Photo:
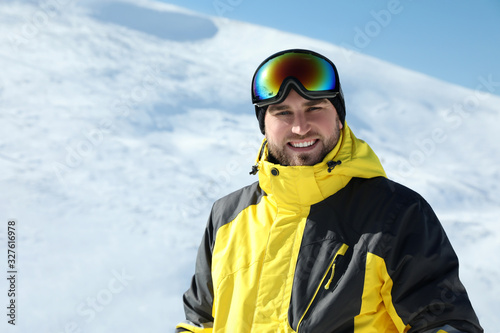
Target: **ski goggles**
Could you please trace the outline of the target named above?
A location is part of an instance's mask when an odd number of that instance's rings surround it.
[[[256,106],[261,107],[282,102],[293,86],[304,97],[312,99],[327,98],[334,98],[339,92],[339,80],[337,71],[333,63],[325,57],[317,53],[306,50],[294,49],[280,52],[273,55],[266,59],[257,69],[252,80],[252,101]]]

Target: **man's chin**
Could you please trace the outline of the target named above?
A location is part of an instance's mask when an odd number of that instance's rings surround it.
[[[289,165],[296,166],[312,166],[320,162],[321,162],[322,158],[319,157],[318,154],[303,154],[300,153],[292,157],[290,157],[291,164]]]
[[[305,152],[285,151],[277,157],[278,160],[281,165],[296,166],[312,166],[322,161],[324,157],[321,156],[321,152]]]
[[[285,166],[311,166],[316,164],[322,161],[327,154],[322,151],[296,152],[291,149],[274,149],[270,145],[269,154],[270,152],[269,160],[270,162],[278,164]]]

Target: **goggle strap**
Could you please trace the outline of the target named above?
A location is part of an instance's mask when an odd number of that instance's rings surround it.
[[[267,99],[261,102],[254,103],[259,107],[269,106],[268,105],[281,103],[286,97],[290,91],[292,87],[296,88],[296,91],[303,97],[307,99],[312,99],[333,98],[337,96],[339,92],[325,91],[314,91],[312,92],[307,90],[294,78],[287,78],[281,86],[278,93],[275,97]]]

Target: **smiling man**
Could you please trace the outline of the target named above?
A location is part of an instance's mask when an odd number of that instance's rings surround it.
[[[176,332],[411,332],[434,333],[483,332],[463,286],[458,277],[458,260],[438,219],[426,201],[417,193],[387,178],[378,158],[368,144],[355,136],[345,121],[345,104],[336,67],[330,60],[315,52],[295,49],[277,53],[268,58],[257,68],[252,81],[252,99],[261,131],[265,136],[251,173],[258,174],[259,181],[215,201],[198,253],[195,272],[190,289],[183,295],[186,321],[177,325]]]
[[[338,117],[335,107],[326,99],[308,100],[300,96],[295,90],[291,90],[283,102],[269,106],[265,120],[266,135],[271,160],[286,166],[314,165],[322,161],[325,156],[334,148],[338,141],[341,130],[343,126]]]

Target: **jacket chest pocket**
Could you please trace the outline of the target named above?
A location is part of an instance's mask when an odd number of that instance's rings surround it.
[[[302,332],[301,328],[310,317],[319,314],[315,309],[319,304],[333,300],[332,296],[343,277],[352,255],[352,249],[346,244],[330,240],[315,244],[311,244],[310,248],[301,249],[295,274],[288,317],[290,326],[297,332]]]

